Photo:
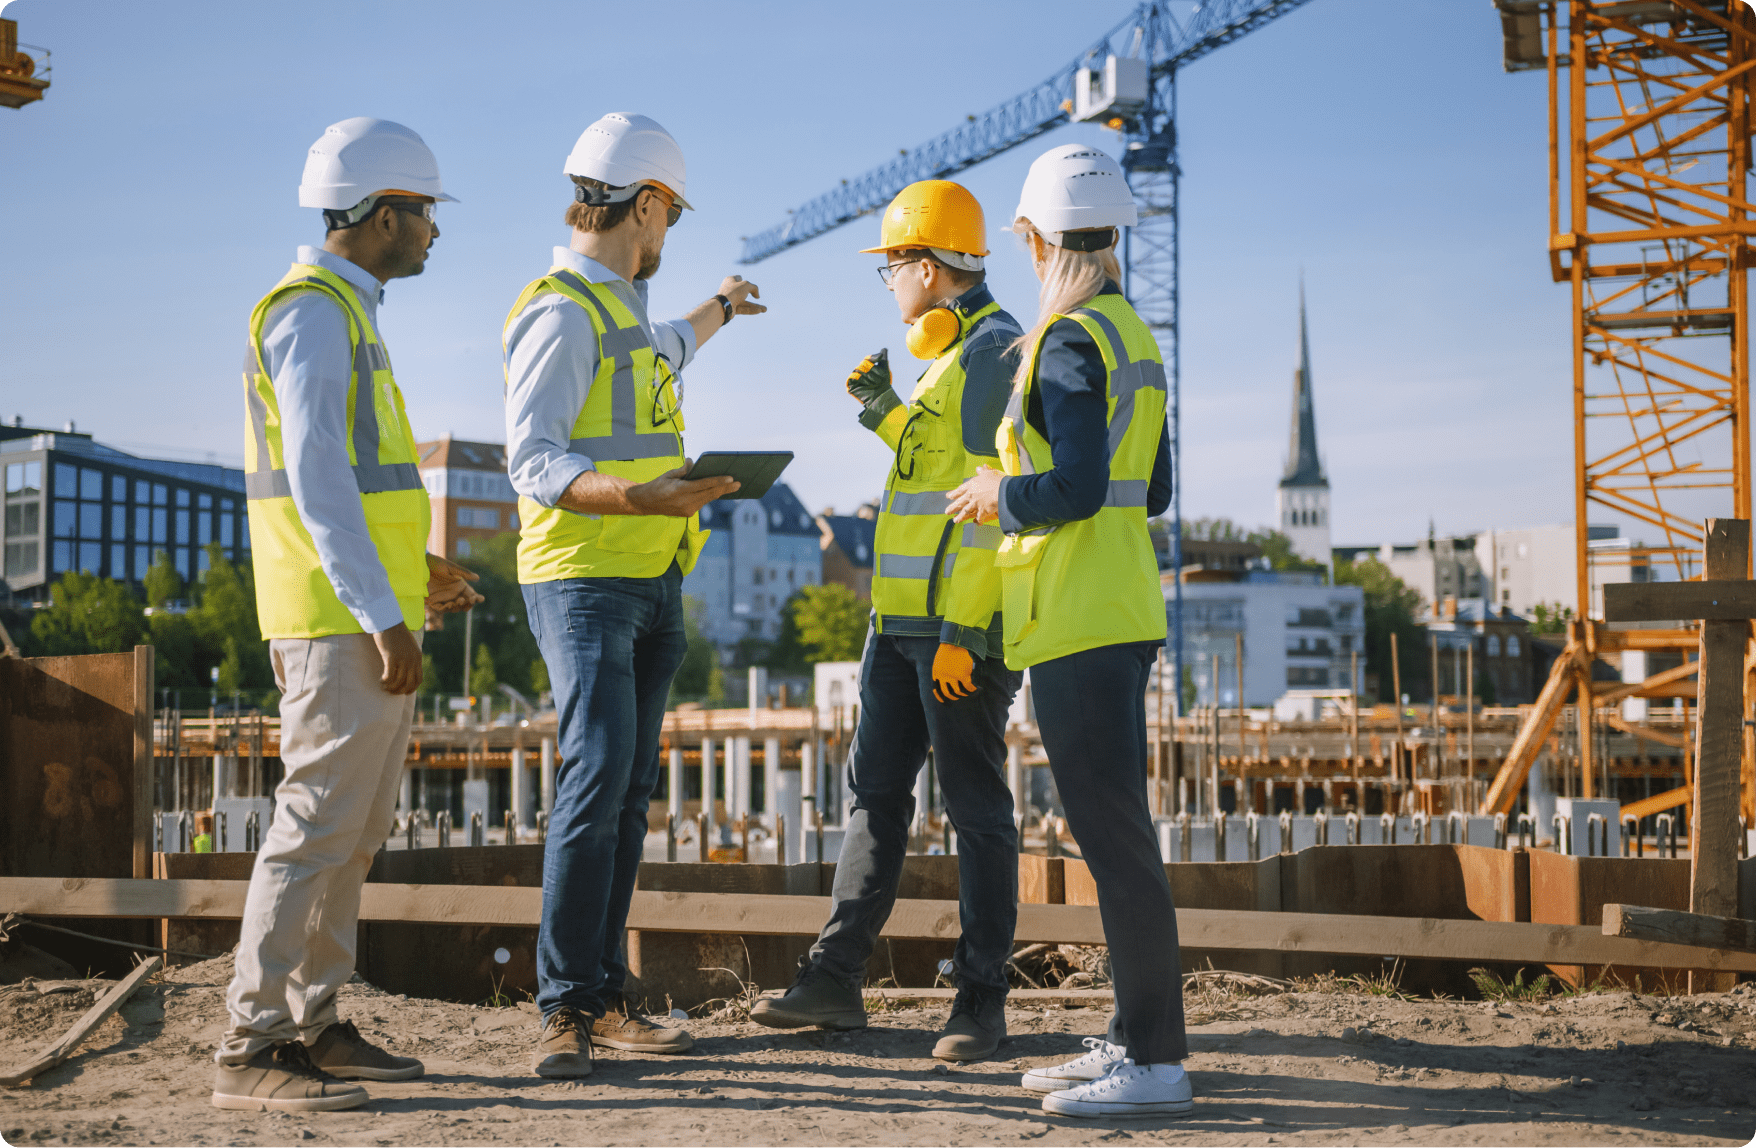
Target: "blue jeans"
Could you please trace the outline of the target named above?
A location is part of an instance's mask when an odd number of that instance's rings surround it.
[[[1018,844],[1011,795],[1005,776],[1007,713],[1023,677],[994,656],[975,663],[976,694],[947,704],[934,698],[931,669],[939,639],[868,633],[861,672],[860,713],[847,769],[854,803],[835,872],[832,915],[812,949],[812,957],[846,982],[863,983],[868,959],[896,901],[915,805],[913,788],[930,746],[933,750],[938,783],[957,837],[961,935],[954,955],[955,981],[1005,991],[1017,913]]]
[[[559,764],[544,856],[542,917],[537,949],[538,1006],[545,1017],[564,1006],[601,1017],[621,992],[628,972],[622,960],[622,936],[646,836],[648,802],[660,775],[660,740],[670,683],[686,652],[680,569],[674,566],[657,578],[583,578],[523,585],[529,623],[547,667],[557,710]]]

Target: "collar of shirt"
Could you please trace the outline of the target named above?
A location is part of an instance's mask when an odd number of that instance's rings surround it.
[[[621,287],[625,293],[631,293],[639,305],[634,311],[643,329],[647,327],[650,338],[650,325],[646,312],[648,296],[648,281],[637,280],[631,285],[619,275],[596,260],[566,247],[554,247],[553,252],[553,264],[573,271],[590,283],[604,283]]]
[[[384,293],[383,283],[351,261],[316,247],[301,244],[296,253],[296,261],[305,264],[319,266],[337,275],[358,289],[363,299],[374,312],[377,305],[383,301]]]

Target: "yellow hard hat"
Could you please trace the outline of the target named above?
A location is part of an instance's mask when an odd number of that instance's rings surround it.
[[[966,188],[954,182],[941,180],[928,180],[914,183],[903,189],[885,209],[881,226],[880,244],[861,253],[881,253],[904,248],[936,248],[973,256],[985,256],[988,252],[985,240],[985,221],[979,202]]]

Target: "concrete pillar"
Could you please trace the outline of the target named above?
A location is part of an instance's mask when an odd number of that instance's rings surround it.
[[[555,800],[556,759],[554,738],[544,738],[541,742],[539,754],[540,765],[541,811],[552,814]]]
[[[803,851],[795,847],[799,842],[794,840],[796,828],[802,824],[801,774],[793,771],[781,771],[775,779],[775,786],[769,812],[771,817],[778,816],[784,820],[785,832],[776,835],[776,863],[789,864],[799,862]]]
[[[1022,827],[1028,815],[1028,799],[1022,762],[1022,747],[1015,743],[1007,746],[1006,771],[1007,782],[1013,797],[1015,822]]]
[[[1624,650],[1621,655],[1622,680],[1626,683],[1643,682],[1650,674],[1648,652],[1643,650]],[[1621,702],[1622,718],[1629,722],[1639,722],[1647,719],[1650,706],[1647,698],[1629,697]]]
[[[713,839],[716,820],[715,800],[716,780],[716,746],[713,738],[704,736],[701,745],[701,812],[705,815],[709,841]]]
[[[928,822],[928,804],[930,792],[930,762],[923,764],[918,772],[914,788],[914,799],[915,809],[912,833],[917,834],[924,832]]]
[[[815,818],[818,808],[818,787],[816,746],[808,739],[801,743],[800,793],[799,816],[795,819],[789,819],[788,826],[799,835],[798,859],[802,861],[811,856],[804,843],[813,839]]]
[[[766,823],[772,829],[776,827],[775,814],[786,809],[778,802],[781,768],[781,740],[777,737],[770,737],[764,741],[764,811]],[[796,821],[797,809],[791,810],[790,819]]]
[[[522,745],[515,745],[511,754],[510,779],[510,805],[518,830],[534,825],[534,812],[529,773],[526,760],[526,751]],[[515,844],[514,840],[506,844]]]
[[[680,825],[683,815],[684,773],[684,756],[682,746],[674,746],[669,750],[668,773],[668,813]]]
[[[481,812],[485,829],[492,817],[488,808],[489,784],[481,766],[470,767],[463,785],[463,814],[461,824],[453,828],[462,832],[461,840],[453,843],[467,843],[473,813]]]
[[[767,710],[768,704],[767,694],[768,682],[768,671],[765,667],[751,666],[748,670],[748,705],[753,726],[758,723],[757,710]]]
[[[751,738],[746,736],[732,739],[732,775],[735,791],[733,795],[735,807],[728,810],[729,815],[734,821],[739,817],[750,817],[752,810],[751,773]]]

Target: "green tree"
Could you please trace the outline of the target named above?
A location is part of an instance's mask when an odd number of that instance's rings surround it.
[[[492,652],[488,646],[484,644],[477,646],[470,680],[471,692],[478,697],[491,695],[500,681]]]
[[[1268,560],[1270,569],[1279,572],[1313,572],[1326,571],[1327,567],[1322,563],[1305,559],[1295,553],[1290,538],[1281,532],[1266,527],[1248,533],[1245,540],[1260,546],[1264,558]]]
[[[159,611],[149,618],[149,640],[155,649],[155,679],[159,686],[170,688],[197,687],[205,684],[198,673],[198,666],[203,664],[198,648],[199,640],[194,625],[186,615]]]
[[[208,567],[200,584],[200,601],[186,614],[196,634],[201,658],[207,666],[219,665],[222,692],[265,689],[274,685],[267,644],[261,636],[256,609],[254,583],[248,567],[234,566],[216,544],[207,548]],[[226,684],[230,673],[231,685]]]
[[[123,584],[90,573],[69,572],[51,587],[51,606],[37,613],[31,623],[31,633],[40,654],[47,656],[121,652],[131,649],[144,631],[144,617],[141,604]]]
[[[1190,539],[1212,541],[1246,541],[1246,532],[1231,519],[1222,517],[1205,518],[1185,519],[1183,523],[1183,537]]]
[[[1418,592],[1406,585],[1376,558],[1368,557],[1356,562],[1337,562],[1335,577],[1337,585],[1359,585],[1364,593],[1366,672],[1377,676],[1379,696],[1389,697],[1394,691],[1391,658],[1391,634],[1396,633],[1403,691],[1414,697],[1420,694],[1413,684],[1425,682],[1425,629],[1416,620],[1423,612],[1423,600]]]
[[[184,581],[173,565],[167,552],[160,548],[156,552],[154,561],[144,580],[144,588],[148,605],[157,608],[165,606],[168,602],[181,600],[185,593]]]
[[[684,622],[687,645],[683,661],[671,684],[671,695],[678,700],[704,699],[707,695],[713,672],[718,662],[718,650],[705,636],[700,627],[700,617],[704,611],[704,604],[692,596],[685,595],[683,600]]]
[[[535,696],[540,698],[542,694],[551,690],[551,683],[545,660],[540,655],[532,660],[530,668],[530,686]]]
[[[799,626],[795,608],[801,600],[802,590],[795,590],[783,604],[778,634],[769,647],[765,663],[772,672],[793,674],[809,674],[811,662]]]
[[[1484,706],[1494,706],[1498,704],[1497,694],[1492,681],[1485,671],[1477,671],[1476,694],[1477,701]]]
[[[419,692],[423,695],[429,696],[441,692],[441,684],[437,671],[434,656],[430,653],[423,652],[422,663],[423,669],[422,680]]]
[[[1530,630],[1532,634],[1563,634],[1575,615],[1572,608],[1556,601],[1551,603],[1538,603],[1533,606]]]
[[[477,648],[490,649],[499,679],[521,689],[533,681],[534,663],[541,660],[528,624],[523,596],[517,578],[517,533],[505,533],[486,540],[472,542],[471,555],[458,561],[481,577],[473,586],[486,600],[473,608],[468,624],[473,645],[469,655],[473,666]],[[447,690],[457,690],[465,679],[463,640],[467,621],[462,614],[443,616],[440,629],[426,633],[423,648],[434,656],[438,678]]]
[[[228,636],[224,639],[225,653],[218,667],[217,687],[222,696],[242,691],[247,684],[243,678],[242,661],[237,640],[234,636]]]
[[[851,589],[835,582],[800,588],[791,609],[801,641],[810,663],[859,659],[869,622],[870,607],[858,599]]]

